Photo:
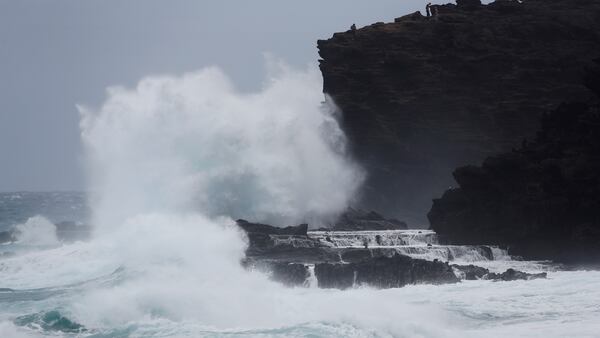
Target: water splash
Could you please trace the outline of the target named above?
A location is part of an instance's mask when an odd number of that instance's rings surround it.
[[[16,225],[15,230],[15,236],[19,244],[37,246],[50,246],[59,244],[56,232],[56,226],[47,219],[41,216],[35,216],[30,218],[24,223]]]
[[[134,88],[110,87],[106,102],[97,110],[80,106],[82,137],[88,154],[94,223],[107,227],[121,223],[129,216],[151,212],[198,212],[210,216],[240,217],[283,224],[332,217],[345,208],[362,182],[363,172],[346,157],[344,136],[333,115],[334,106],[322,106],[321,80],[317,70],[297,71],[272,61],[270,75],[264,89],[258,93],[244,94],[237,91],[226,76],[217,68],[209,68],[177,77],[166,76],[145,78]]]

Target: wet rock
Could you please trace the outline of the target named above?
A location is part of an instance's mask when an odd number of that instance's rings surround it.
[[[395,255],[391,257],[378,257],[348,264],[334,264],[324,263],[315,265],[315,274],[317,278],[319,287],[324,288],[331,288],[346,289],[354,286],[365,285],[380,288],[387,288],[402,287],[409,284],[438,284],[455,283],[459,281],[453,272],[450,266],[444,263],[415,259],[401,255]]]
[[[288,286],[303,286],[305,282],[309,275],[308,268],[304,264],[292,263],[287,263],[284,262],[280,263],[271,263],[271,278],[276,281],[280,282]]]
[[[252,223],[245,220],[237,220],[236,222],[239,227],[244,230],[248,238],[249,244],[247,251],[247,255],[254,256],[259,255],[272,254],[281,256],[298,248],[313,248],[321,246],[319,242],[311,239],[307,235],[308,224],[302,224],[297,226],[279,227],[258,223]]]
[[[373,254],[371,250],[367,249],[346,249],[341,252],[341,258],[343,262],[347,262],[348,263],[364,261],[373,257]]]
[[[247,233],[255,234],[278,235],[284,235],[307,236],[308,224],[303,224],[295,226],[277,227],[265,224],[248,222],[248,221],[241,219],[236,221],[237,225],[241,228]]]
[[[538,279],[547,277],[547,273],[543,272],[544,273],[540,273],[532,274],[523,272],[512,269],[508,269],[508,270],[500,274],[494,273],[489,273],[485,278],[488,279],[498,281],[508,281],[523,280],[527,280]]]
[[[403,230],[408,228],[408,225],[404,222],[394,219],[387,219],[375,211],[368,212],[363,210],[352,208],[348,208],[338,219],[333,226],[331,230],[340,231],[354,231],[377,230]]]
[[[249,270],[256,270],[267,274],[271,280],[278,282],[290,287],[305,286],[307,280],[309,276],[308,268],[306,264],[281,260],[269,260],[253,258],[245,258],[241,263],[243,267]]]
[[[456,265],[452,265],[452,267],[459,271],[463,276],[464,280],[475,280],[484,279],[485,276],[489,274],[489,270],[485,268],[473,265],[458,265],[454,264]]]

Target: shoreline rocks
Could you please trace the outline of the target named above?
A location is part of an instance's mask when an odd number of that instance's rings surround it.
[[[271,279],[291,287],[305,287],[316,284],[319,288],[329,288],[344,289],[363,286],[379,288],[394,288],[412,284],[440,284],[455,283],[463,279],[487,279],[502,280],[529,279],[537,276],[517,271],[510,271],[496,276],[486,269],[472,265],[466,266],[450,265],[437,259],[429,260],[411,257],[399,252],[410,252],[417,255],[426,254],[430,250],[450,250],[447,248],[428,244],[431,240],[429,234],[423,234],[416,230],[402,232],[369,230],[365,231],[318,232],[304,232],[305,226],[278,228],[263,224],[238,221],[238,225],[246,232],[249,239],[246,257],[241,263],[246,269],[255,269],[268,274]],[[453,247],[457,252],[468,251],[480,259],[493,261],[494,255],[490,248],[483,246],[466,246],[458,248]],[[388,235],[390,237],[379,241],[387,244],[361,247],[361,235],[370,239]],[[341,247],[327,241],[327,233],[334,237]],[[413,247],[418,235],[421,245]],[[454,260],[453,255],[448,251],[447,259]],[[389,247],[389,242],[397,243]]]
[[[401,255],[395,255],[391,257],[379,257],[363,260],[355,263],[341,264],[322,263],[315,266],[315,274],[320,288],[330,288],[345,289],[357,286],[364,285],[379,288],[397,288],[412,284],[439,284],[456,283],[460,281],[453,272],[450,266],[446,263],[416,259]]]
[[[333,225],[330,230],[337,231],[353,231],[376,230],[403,230],[408,229],[407,223],[396,219],[387,219],[380,214],[374,211],[367,212],[363,210],[352,208],[348,208],[347,211],[341,214],[338,219]]]

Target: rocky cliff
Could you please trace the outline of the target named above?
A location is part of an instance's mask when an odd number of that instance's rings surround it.
[[[435,200],[429,215],[432,227],[445,241],[457,244],[482,243],[503,245],[508,247],[510,253],[520,255],[530,259],[545,259],[573,263],[600,263],[600,59],[597,59],[598,67],[589,71],[585,82],[590,89],[598,95],[598,100],[585,102],[571,102],[562,104],[556,109],[542,118],[540,130],[531,142],[524,141],[521,146],[508,152],[487,158],[481,166],[467,166],[457,169],[453,174],[460,187],[446,191],[442,198]]]
[[[411,225],[426,223],[425,216],[431,205],[431,198],[454,184],[451,174],[455,167],[470,163],[477,163],[489,155],[510,149],[535,133],[540,115],[567,99],[586,101],[590,94],[580,82],[583,70],[600,51],[600,2],[596,0],[527,0],[520,3],[513,1],[497,1],[489,5],[460,1],[458,6],[452,4],[437,6],[435,17],[427,18],[418,12],[396,19],[394,23],[379,23],[355,30],[334,34],[331,39],[319,41],[320,65],[324,80],[324,91],[335,101],[342,113],[342,123],[356,157],[366,168],[369,175],[359,206],[369,210],[377,210],[396,218],[409,221]]]

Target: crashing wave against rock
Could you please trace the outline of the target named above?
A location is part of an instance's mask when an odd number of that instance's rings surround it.
[[[435,232],[426,230],[417,230],[317,231],[307,231],[307,224],[292,227],[280,228],[238,219],[237,224],[247,233],[249,241],[245,259],[242,264],[247,268],[260,270],[269,273],[272,279],[289,286],[317,286],[321,288],[333,288],[344,289],[362,286],[385,288],[400,287],[411,284],[440,284],[455,283],[463,279],[515,280],[524,279],[545,278],[545,273],[537,274],[530,274],[510,269],[501,274],[492,272],[485,268],[469,265],[449,264],[449,262],[480,262],[511,259],[503,249],[481,245],[477,246],[453,246],[439,245]]]

